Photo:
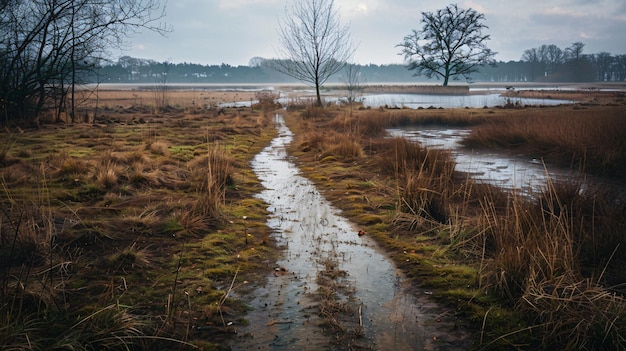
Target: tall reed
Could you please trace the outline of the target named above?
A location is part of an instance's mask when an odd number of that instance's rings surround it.
[[[476,238],[483,243],[484,253],[481,275],[482,287],[504,296],[533,322],[536,328],[541,329],[541,344],[570,349],[602,349],[626,346],[623,332],[626,328],[626,302],[622,295],[615,294],[616,290],[624,291],[624,286],[612,286],[610,282],[623,284],[624,278],[621,268],[626,262],[622,248],[626,241],[624,230],[624,209],[592,194],[590,189],[582,189],[573,184],[554,183],[550,181],[545,190],[536,200],[514,196],[505,210],[497,210],[487,198],[483,203],[484,214],[478,231],[482,236]],[[620,276],[607,277],[608,273]]]
[[[199,196],[198,200],[191,211],[182,215],[187,223],[199,222],[204,222],[210,226],[215,227],[226,221],[223,209],[227,188],[233,184],[234,161],[227,152],[224,147],[217,143],[208,143],[207,148],[206,155],[195,159],[189,163],[191,175],[194,180],[194,186]]]
[[[376,148],[380,150],[376,158],[377,167],[385,174],[394,176],[397,181],[398,207],[402,212],[417,216],[420,220],[438,223],[446,223],[448,219],[448,208],[453,190],[453,176],[455,164],[448,151],[424,148],[418,143],[412,142],[404,138],[390,138],[378,141]],[[407,219],[401,216],[396,219],[396,224]],[[409,223],[413,222],[412,218]]]
[[[524,150],[521,145],[540,140],[538,151],[550,151],[548,155],[565,155],[571,147],[568,159],[592,151],[576,145],[594,140],[594,145],[602,143],[598,130],[607,128],[606,121],[617,123],[616,117],[570,110],[547,111],[545,125],[537,109],[498,112],[504,117],[492,118],[487,110],[482,116],[476,116],[477,110],[448,112],[436,111],[379,110],[355,111],[351,118],[340,115],[333,120],[327,117],[308,130],[300,151],[319,154],[324,152],[328,140],[340,140],[335,134],[341,133],[361,143],[364,155],[356,164],[362,165],[362,176],[395,182],[396,203],[392,226],[394,233],[408,235],[384,236],[384,242],[395,248],[411,246],[417,241],[439,246],[438,252],[450,252],[447,263],[460,259],[477,270],[470,278],[462,277],[469,290],[435,277],[432,285],[452,287],[461,307],[464,297],[472,295],[465,304],[475,311],[480,311],[487,295],[491,304],[495,295],[499,306],[483,310],[483,326],[492,326],[502,317],[490,312],[506,305],[521,321],[507,325],[520,328],[493,335],[503,330],[487,331],[484,347],[499,345],[502,340],[528,343],[530,348],[561,349],[626,349],[625,335],[626,277],[623,268],[626,264],[626,201],[610,188],[565,180],[551,179],[543,192],[534,196],[500,189],[495,186],[473,182],[469,177],[454,172],[454,163],[449,152],[428,149],[402,138],[379,138],[379,131],[394,125],[440,123],[468,118],[468,124],[483,124],[495,134],[499,132],[509,137],[507,146]],[[427,266],[429,258],[421,259],[418,267],[410,267],[414,257],[406,250],[402,266],[416,274],[450,276],[447,270]],[[606,148],[596,148],[608,152],[603,158],[619,159],[621,153],[617,133],[610,132]],[[604,120],[597,129],[587,128],[595,117]],[[507,134],[507,125],[516,125],[516,133]],[[339,174],[333,163],[326,171]],[[577,118],[584,115],[593,118],[588,122]],[[570,131],[569,121],[581,130]],[[575,138],[567,144],[562,138]],[[471,289],[480,289],[480,297]],[[579,161],[589,163],[583,156]]]
[[[606,107],[598,109],[568,110],[564,109],[545,111],[534,110],[514,111],[509,114],[504,113],[473,129],[470,136],[463,141],[468,147],[506,148],[544,159],[549,163],[595,174],[615,176],[623,175],[626,171],[626,145],[624,138],[626,127],[622,108]]]

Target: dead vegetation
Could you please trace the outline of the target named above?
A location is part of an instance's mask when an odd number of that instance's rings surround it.
[[[41,123],[37,129],[6,128],[1,139],[0,182],[0,342],[5,348],[38,350],[51,349],[98,350],[137,349],[190,349],[218,347],[233,332],[223,319],[242,321],[243,306],[228,293],[255,276],[253,272],[272,254],[264,221],[264,207],[250,199],[250,194],[259,190],[258,182],[247,166],[249,160],[275,134],[270,122],[260,111],[231,109],[197,111],[189,104],[157,113],[150,107],[148,98],[123,92],[132,104],[113,108],[114,102],[100,97],[100,109],[92,122],[69,125]],[[249,236],[242,234],[240,223],[242,216],[247,216]]]
[[[618,178],[624,175],[622,158],[626,155],[623,142],[622,105],[584,105],[519,109],[405,110],[360,110],[349,117],[344,110],[328,108],[322,113],[294,109],[285,119],[298,136],[290,148],[303,170],[350,219],[363,226],[384,245],[400,267],[420,285],[432,290],[435,297],[452,305],[462,318],[480,327],[477,348],[499,349],[517,345],[530,345],[534,348],[553,349],[619,349],[625,347],[626,278],[620,268],[626,263],[625,244],[626,209],[623,192],[597,182],[592,185],[551,180],[542,193],[532,197],[473,182],[465,175],[456,173],[449,153],[428,149],[403,139],[383,137],[385,127],[408,125],[472,125],[474,132],[467,143],[474,143],[478,140],[495,140],[482,146],[513,149],[517,152],[527,152],[552,164],[570,166],[578,171]],[[351,152],[354,144],[361,145],[362,154],[357,157]]]
[[[337,252],[332,252],[324,259],[320,259],[323,269],[318,272],[316,281],[318,286],[316,293],[316,297],[319,302],[317,309],[322,320],[321,325],[323,331],[332,336],[335,346],[344,349],[365,349],[369,348],[364,337],[363,325],[361,307],[353,297],[354,289],[345,279],[350,273],[339,269],[340,265],[338,261],[340,256]]]
[[[87,114],[89,123],[70,125],[41,123],[37,129],[5,129],[0,146],[0,344],[17,349],[151,349],[217,348],[235,329],[229,322],[245,323],[242,304],[231,297],[272,254],[261,202],[249,196],[261,189],[246,162],[272,138],[274,131],[268,118],[269,105],[241,109],[203,108],[198,102],[207,97],[195,91],[191,101],[157,112],[148,103],[149,96],[126,91],[119,97],[127,103],[100,101],[98,113]],[[517,345],[537,349],[621,349],[626,347],[624,252],[626,210],[623,199],[611,188],[553,181],[535,198],[508,193],[455,172],[449,152],[430,150],[400,138],[384,138],[385,127],[412,125],[473,125],[474,133],[467,145],[514,149],[575,169],[619,178],[624,176],[623,102],[613,101],[547,108],[430,110],[378,109],[347,112],[338,107],[289,106],[285,118],[297,137],[291,149],[301,167],[335,205],[385,247],[400,269],[439,300],[450,305],[462,323],[477,327],[476,348],[501,349]],[[349,303],[342,273],[330,258],[318,277],[321,316],[340,344],[365,349],[360,337],[359,306]]]

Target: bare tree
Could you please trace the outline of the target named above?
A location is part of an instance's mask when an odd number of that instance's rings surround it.
[[[264,63],[265,59],[261,57],[257,56],[250,58],[248,65],[250,67],[261,67]]]
[[[581,42],[573,42],[571,46],[565,49],[566,58],[570,60],[579,60],[581,59],[583,55],[583,51],[585,44]]]
[[[350,112],[352,112],[352,108],[357,99],[357,95],[363,91],[364,87],[364,78],[360,71],[359,67],[355,64],[346,64],[344,70],[344,75],[341,79],[344,84],[344,87],[347,92],[347,99],[350,106]]]
[[[483,23],[485,16],[472,9],[460,9],[455,3],[445,8],[433,12],[422,12],[422,21],[423,26],[421,30],[413,30],[412,34],[406,36],[403,42],[396,46],[403,48],[401,53],[408,62],[408,70],[416,70],[415,75],[424,75],[429,78],[435,77],[444,79],[443,86],[447,86],[450,78],[456,79],[461,75],[467,79],[483,65],[495,65],[494,57],[496,53],[491,51],[485,44],[491,37],[482,33],[488,27]]]
[[[606,52],[601,52],[594,55],[596,63],[597,76],[596,80],[601,82],[605,81],[609,81],[613,80],[612,75],[611,67],[613,64],[615,59],[610,53]]]
[[[556,72],[558,66],[562,64],[564,60],[564,51],[557,46],[553,44],[547,45],[543,44],[538,49],[538,53],[540,61],[544,63],[546,72],[544,73],[549,76]]]
[[[613,75],[615,79],[615,81],[619,81],[622,82],[626,81],[626,54],[621,54],[623,55],[616,55],[614,58],[614,66],[613,64],[614,70],[615,70]]]
[[[522,60],[528,63],[529,70],[528,75],[526,78],[531,81],[535,81],[538,78],[543,76],[545,72],[545,64],[541,60],[539,56],[538,50],[536,48],[532,48],[524,51],[522,56]]]
[[[344,70],[344,75],[341,79],[344,84],[345,84],[345,88],[348,92],[348,98],[350,102],[355,102],[357,94],[363,91],[365,79],[361,73],[359,66],[355,64],[346,64]]]
[[[315,86],[318,105],[322,105],[320,88],[330,76],[340,71],[351,57],[355,50],[350,38],[348,25],[341,25],[340,16],[333,0],[297,0],[285,12],[285,17],[279,24],[280,43],[279,54],[281,59],[273,61],[273,68],[282,73]]]
[[[36,117],[46,103],[52,101],[59,112],[64,108],[68,87],[72,88],[79,82],[80,74],[92,69],[107,53],[110,48],[123,46],[128,35],[138,28],[146,28],[163,33],[168,31],[157,22],[164,16],[163,0],[44,0],[14,1],[0,1],[0,94],[0,105],[6,121]],[[73,116],[73,96],[72,101],[70,115]]]
[[[159,65],[162,68],[159,73],[155,73],[156,77],[156,82],[154,92],[155,104],[154,111],[155,115],[157,111],[165,111],[168,106],[169,108],[169,85],[168,85],[170,64],[166,61]]]
[[[591,64],[587,56],[583,52],[585,44],[581,42],[574,42],[572,45],[564,50],[565,61],[564,70],[566,73],[569,80],[577,82],[591,81],[593,78],[593,74]]]

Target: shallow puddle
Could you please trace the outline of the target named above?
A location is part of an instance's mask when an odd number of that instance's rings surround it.
[[[247,315],[248,326],[237,326],[238,334],[230,346],[235,350],[327,350],[353,348],[380,350],[468,350],[468,335],[458,325],[453,314],[432,302],[426,290],[409,293],[404,277],[370,238],[358,235],[358,229],[341,215],[316,189],[310,181],[300,175],[298,169],[288,158],[285,147],[292,141],[292,133],[285,125],[281,115],[276,115],[276,121],[279,134],[270,145],[255,157],[251,165],[266,189],[258,196],[268,204],[271,215],[268,224],[274,231],[274,238],[284,251],[282,258],[269,274],[266,285],[257,287],[252,301],[248,302],[252,309]],[[339,342],[335,335],[339,335],[320,315],[321,302],[318,294],[329,286],[336,287],[335,303],[353,306],[350,310],[341,311],[340,325],[347,333],[360,329],[359,336]]]
[[[387,129],[390,135],[396,137],[404,137],[410,140],[417,141],[426,147],[450,150],[454,158],[457,171],[467,173],[472,179],[482,182],[493,184],[509,190],[515,189],[527,194],[531,194],[539,192],[547,186],[549,180],[570,179],[577,176],[565,171],[545,168],[541,161],[535,159],[521,157],[503,152],[499,153],[487,150],[474,151],[463,148],[460,143],[465,136],[469,135],[471,129],[455,128],[420,127],[420,128]]]

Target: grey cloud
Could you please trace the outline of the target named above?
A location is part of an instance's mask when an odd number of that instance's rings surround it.
[[[133,49],[124,53],[132,56],[155,59],[159,61],[190,62],[205,64],[216,64],[227,63],[232,65],[247,64],[249,59],[254,56],[275,57],[275,47],[278,41],[277,30],[277,18],[283,15],[287,0],[273,0],[237,1],[238,6],[219,6],[221,2],[214,0],[178,0],[170,3],[166,20],[174,26],[175,31],[166,38],[148,33],[137,34],[133,39]],[[498,53],[497,60],[519,60],[524,50],[544,44],[570,45],[574,40],[586,43],[586,52],[606,51],[616,54],[626,53],[626,44],[621,33],[626,33],[626,0],[602,0],[591,3],[587,0],[527,0],[514,2],[497,0],[460,0],[459,6],[485,10],[486,20],[492,40],[488,45]],[[337,5],[343,9],[353,9],[351,13],[343,15],[344,20],[350,21],[353,39],[359,46],[355,55],[355,62],[383,64],[403,62],[396,46],[411,30],[420,28],[421,11],[432,11],[446,6],[452,1],[446,0],[423,1],[407,0],[335,0]],[[546,11],[559,7],[560,11]],[[581,35],[589,37],[586,41]]]

